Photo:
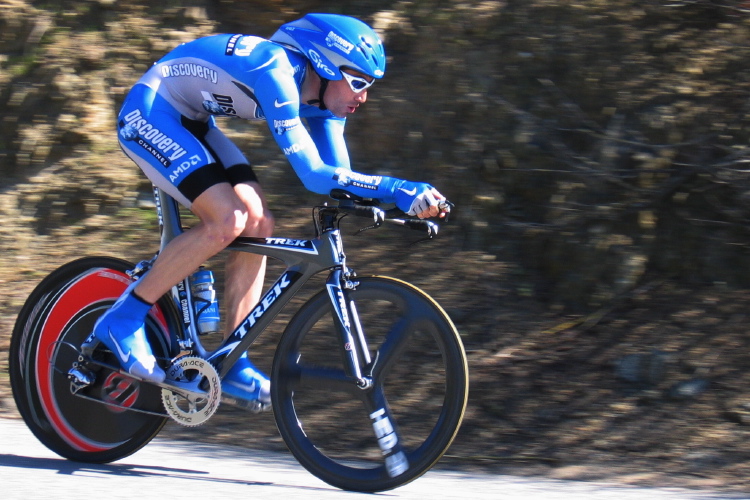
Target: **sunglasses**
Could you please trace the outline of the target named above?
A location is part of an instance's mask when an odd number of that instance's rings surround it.
[[[369,81],[362,77],[352,75],[342,70],[342,75],[349,85],[353,92],[358,93],[363,91],[372,86],[375,80]]]

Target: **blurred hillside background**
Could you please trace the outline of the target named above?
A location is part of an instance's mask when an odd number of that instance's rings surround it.
[[[615,474],[630,482],[645,482],[667,473],[678,483],[745,488],[750,467],[750,345],[746,333],[750,278],[750,2],[735,0],[507,0],[338,0],[42,1],[0,0],[0,381],[1,411],[13,415],[7,380],[7,349],[16,313],[35,284],[57,266],[82,255],[112,255],[135,261],[152,256],[158,243],[148,181],[117,147],[113,121],[128,89],[153,62],[181,42],[217,32],[238,32],[269,36],[283,23],[311,11],[351,14],[371,23],[383,36],[389,58],[387,74],[346,127],[355,169],[432,182],[457,205],[454,216],[435,242],[408,247],[412,234],[377,234],[359,238],[350,257],[359,273],[391,274],[416,283],[437,298],[454,318],[471,357],[472,395],[465,424],[446,462],[567,477],[599,478]],[[222,126],[249,156],[269,194],[281,236],[310,237],[309,208],[323,199],[304,190],[262,124],[223,120]],[[205,438],[221,440],[247,430],[248,446],[279,446],[270,415],[247,418],[227,411]],[[168,431],[189,438],[201,437],[173,427]]]

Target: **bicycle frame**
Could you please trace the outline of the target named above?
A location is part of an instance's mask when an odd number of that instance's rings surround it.
[[[188,277],[172,288],[172,296],[182,310],[181,348],[194,350],[199,356],[208,360],[217,368],[222,378],[306,282],[315,275],[326,270],[330,271],[325,285],[333,307],[336,312],[341,347],[347,361],[345,369],[346,375],[355,379],[359,387],[368,387],[368,380],[363,377],[358,353],[366,364],[370,363],[369,351],[352,301],[348,300],[346,290],[357,286],[349,279],[353,276],[347,267],[340,231],[337,226],[335,210],[328,214],[319,214],[321,224],[319,237],[315,239],[293,239],[278,237],[259,238],[241,237],[228,246],[229,250],[247,252],[271,257],[284,262],[286,269],[274,284],[267,289],[257,304],[215,351],[209,353],[202,345],[195,324],[195,317]],[[158,187],[153,188],[161,234],[161,249],[183,232],[178,204],[174,199]]]

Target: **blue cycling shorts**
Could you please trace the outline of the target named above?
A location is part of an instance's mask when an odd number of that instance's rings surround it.
[[[228,182],[233,185],[241,183],[257,182],[257,178],[247,160],[238,147],[217,128],[213,116],[206,121],[191,120],[183,116],[156,92],[146,85],[138,84],[129,92],[118,117],[118,139],[123,150],[143,171],[150,181],[189,209],[197,197],[210,187],[221,182]]]

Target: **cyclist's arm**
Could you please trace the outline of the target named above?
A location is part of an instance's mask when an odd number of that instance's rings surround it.
[[[310,137],[314,146],[309,149],[308,154],[290,158],[295,170],[308,188],[315,192],[327,193],[336,188],[345,189],[359,196],[378,199],[388,203],[393,202],[393,192],[403,180],[387,176],[371,175],[351,170],[349,155],[344,137],[345,119],[326,116],[312,116],[307,118]]]
[[[346,120],[333,117],[310,116],[306,118],[310,135],[316,147],[321,159],[325,164],[349,169],[351,168],[348,150],[344,136],[344,131]]]
[[[310,131],[303,125],[300,116],[299,92],[291,76],[279,69],[272,69],[259,78],[255,86],[257,98],[266,116],[267,123],[276,142],[291,164],[296,173],[307,189],[320,194],[328,194],[332,189],[343,188],[358,196],[378,199],[387,203],[395,202],[394,192],[403,181],[392,177],[367,175],[351,171],[349,157],[344,138],[344,119],[338,119],[328,112],[315,113],[307,118]]]
[[[412,182],[388,176],[370,175],[352,171],[349,166],[349,157],[343,141],[343,121],[333,119],[325,120],[325,130],[315,130],[319,120],[309,120],[312,137],[302,125],[286,133],[294,144],[308,144],[302,148],[293,148],[288,156],[290,162],[305,186],[311,191],[327,195],[332,190],[338,188],[344,189],[358,196],[377,199],[385,203],[395,203],[403,212],[421,217],[433,217],[447,211],[444,207],[440,208],[440,201],[445,198],[429,184]],[[341,144],[344,149],[336,149],[336,144]],[[326,138],[325,134],[334,134]]]
[[[395,203],[401,209],[414,215],[422,213],[415,208],[424,204],[418,201],[427,197],[431,205],[438,203],[431,193],[435,189],[427,184],[410,182],[393,177],[365,174],[351,170],[348,153],[344,139],[344,128],[345,120],[334,117],[330,112],[319,112],[306,108],[307,120],[310,130],[303,126],[300,116],[299,93],[290,75],[274,68],[260,77],[256,85],[256,95],[265,114],[268,125],[274,138],[305,187],[309,190],[321,194],[328,194],[335,188],[345,189],[357,196],[376,199],[386,203]]]

